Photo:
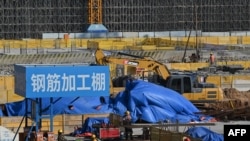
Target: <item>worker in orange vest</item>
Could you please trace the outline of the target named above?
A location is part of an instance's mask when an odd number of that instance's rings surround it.
[[[209,60],[210,64],[210,65],[214,65],[215,61],[215,57],[213,53],[211,51],[210,56]]]

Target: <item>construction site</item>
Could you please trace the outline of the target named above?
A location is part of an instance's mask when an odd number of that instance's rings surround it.
[[[69,0],[0,0],[0,83],[0,126],[12,132],[9,140],[17,141],[40,140],[56,141],[59,130],[63,130],[64,134],[68,136],[68,140],[91,140],[92,133],[102,140],[124,140],[123,131],[124,127],[141,128],[144,132],[134,135],[136,140],[164,141],[169,140],[181,140],[185,137],[199,141],[205,139],[180,131],[179,126],[191,128],[190,122],[194,120],[196,126],[212,126],[217,122],[240,121],[250,121],[250,115],[250,14],[249,10],[250,2],[246,0],[156,0]],[[94,74],[105,74],[105,85],[100,83],[99,88],[105,86],[103,93],[99,93],[91,89],[80,94],[64,90],[51,93],[47,91],[53,86],[44,89],[50,97],[46,97],[44,92],[34,93],[34,87],[28,78],[33,71],[32,81],[37,72],[48,75],[46,79],[57,73],[61,75],[69,74],[82,77],[80,73],[85,73],[93,77]],[[132,125],[126,126],[121,123],[123,114],[128,109],[134,121]],[[76,126],[82,127],[81,133],[77,136],[70,136]],[[169,114],[168,110],[176,106],[184,111],[172,110],[176,112]],[[217,131],[217,138],[211,139],[220,141],[221,137]],[[127,87],[133,79],[134,88]],[[33,87],[33,91],[28,90],[29,84]],[[216,58],[211,64],[211,55]],[[85,127],[88,122],[91,122],[91,127]],[[65,70],[56,69],[65,66]],[[106,132],[112,129],[112,135]],[[102,124],[108,118],[108,123]],[[125,95],[129,89],[129,96]],[[78,68],[86,70],[81,72]],[[91,94],[96,96],[88,98]],[[15,69],[21,66],[22,69]],[[154,98],[159,96],[159,100]],[[36,133],[36,137],[31,136]],[[95,131],[96,127],[99,132]]]

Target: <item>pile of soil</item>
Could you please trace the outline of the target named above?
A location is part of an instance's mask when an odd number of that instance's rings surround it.
[[[206,111],[203,112],[204,114],[212,116],[218,119],[219,120],[250,120],[250,91],[238,91],[237,89],[231,88],[227,88],[225,89],[224,90],[224,100],[219,102],[213,103],[206,103]]]
[[[227,88],[225,89],[224,90],[224,98],[227,99],[235,99],[240,101],[243,107],[244,106],[250,106],[250,91],[238,91],[237,89],[231,88]]]

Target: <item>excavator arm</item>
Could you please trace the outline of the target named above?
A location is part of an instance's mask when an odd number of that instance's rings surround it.
[[[146,58],[137,56],[128,55],[126,56],[131,56],[125,58],[114,56],[116,57],[109,56],[105,56],[105,55],[102,50],[98,49],[97,48],[95,55],[96,59],[96,63],[101,65],[116,64],[138,68],[142,68],[146,70],[147,71],[153,71],[165,80],[170,76],[170,72],[166,66],[160,62]],[[123,53],[122,55],[127,55]]]
[[[138,56],[128,55],[130,54],[118,53],[122,56],[126,56],[128,57],[124,58],[117,56],[105,56],[104,52],[102,50],[98,49],[97,49],[95,53],[95,55],[96,63],[100,65],[105,65],[116,64],[125,66],[125,68],[129,66],[134,68],[139,69],[141,68],[147,72],[148,71],[154,72],[156,74],[162,79],[160,80],[165,80],[170,76],[170,72],[169,71],[165,65],[159,62],[146,58]],[[114,87],[112,80],[111,78],[110,80],[110,91],[111,95],[114,95],[123,90],[124,90],[124,87]],[[132,74],[130,75],[134,75],[136,74]],[[163,83],[161,82],[160,82],[158,83]]]

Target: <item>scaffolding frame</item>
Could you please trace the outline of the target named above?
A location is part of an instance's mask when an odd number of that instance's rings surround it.
[[[247,0],[192,0],[124,0],[105,0],[103,8],[103,12],[105,16],[103,22],[110,31],[135,31],[139,32],[156,31],[182,31],[186,30],[187,25],[191,24],[195,21],[197,21],[197,29],[206,32],[215,32],[238,31],[249,31],[250,27],[248,26],[250,23],[250,2]],[[193,14],[196,10],[197,15]]]
[[[81,32],[85,29],[83,29],[85,21],[84,19],[87,15],[87,11],[85,11],[87,6],[85,1],[81,0],[0,0],[0,39],[14,39],[31,38],[35,38],[37,39],[42,38],[42,33],[62,33]]]
[[[0,0],[0,39],[11,39],[34,38],[42,38],[42,33],[78,33],[85,32],[89,25],[89,24],[99,22],[106,26],[110,32],[141,32],[174,31],[182,31],[189,30],[185,28],[196,20],[197,22],[197,30],[200,30],[204,32],[216,32],[239,31],[250,31],[250,0],[102,0],[21,0]],[[194,10],[196,6],[197,16],[194,15]],[[98,6],[98,9],[94,9],[93,6]],[[90,10],[91,14],[89,15]]]

